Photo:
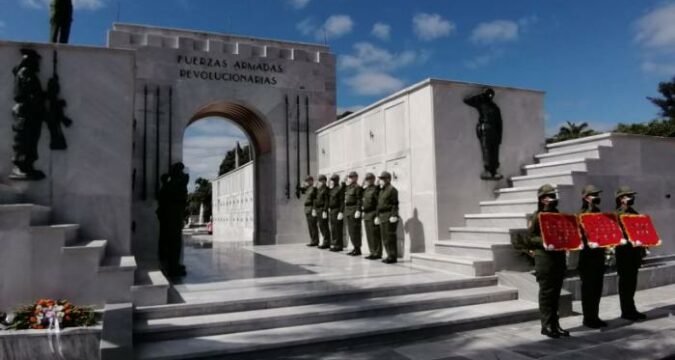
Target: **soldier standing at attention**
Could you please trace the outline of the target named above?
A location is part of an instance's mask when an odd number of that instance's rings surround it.
[[[314,186],[314,178],[311,176],[306,176],[305,183],[301,190],[304,195],[305,193],[304,210],[308,226],[310,238],[310,243],[306,246],[312,247],[319,246],[319,239],[317,217],[317,212],[314,206],[315,198],[316,200],[317,190]]]
[[[375,224],[377,217],[377,211],[379,192],[379,188],[375,183],[375,175],[371,173],[367,173],[365,177],[363,188],[364,188],[362,200],[363,219],[370,253],[371,254],[365,258],[371,260],[382,259],[382,240],[380,230],[380,226]]]
[[[50,7],[51,16],[50,25],[51,25],[50,32],[50,39],[52,43],[60,43],[64,44],[68,43],[73,15],[73,6],[71,0],[51,0]]]
[[[375,225],[380,225],[381,238],[387,253],[387,258],[383,260],[384,263],[391,264],[396,263],[398,255],[397,248],[398,205],[399,206],[397,189],[391,185],[391,174],[385,171],[379,176],[380,184],[380,191],[378,196],[377,215]]]
[[[553,338],[558,338],[562,336],[569,336],[569,332],[560,328],[558,312],[560,295],[566,270],[566,251],[551,251],[545,250],[541,236],[541,231],[538,217],[539,213],[549,212],[558,213],[557,205],[558,201],[555,188],[547,183],[538,189],[538,209],[533,215],[529,225],[530,241],[530,248],[534,253],[536,279],[539,284],[539,306],[542,329],[540,334]]]
[[[343,234],[344,224],[345,194],[345,190],[343,186],[341,186],[339,175],[335,174],[330,178],[329,191],[329,212],[331,239],[331,247],[330,251],[337,252],[342,251],[344,247],[344,238]]]
[[[326,249],[330,248],[331,239],[329,227],[328,214],[329,190],[326,184],[327,179],[325,175],[320,175],[318,178],[319,183],[316,192],[316,196],[314,200],[313,214],[316,214],[319,229],[324,242],[317,248],[322,249]]]
[[[581,281],[581,292],[583,315],[583,325],[592,328],[597,328],[606,327],[607,323],[601,320],[598,315],[599,311],[599,306],[602,294],[603,284],[605,269],[605,248],[590,247],[586,237],[583,233],[584,248],[580,251],[578,268]],[[593,185],[587,185],[582,192],[582,204],[581,213],[600,213],[599,205],[601,201],[600,196],[602,190]]]
[[[616,263],[617,271],[619,278],[618,284],[619,288],[620,304],[622,313],[621,318],[633,321],[646,320],[646,315],[637,311],[634,300],[634,295],[636,290],[638,273],[645,251],[643,247],[636,247],[629,242],[624,245],[620,245],[615,248]],[[627,186],[620,186],[615,193],[615,198],[618,215],[631,214],[639,214],[633,207],[637,193]],[[624,230],[624,238],[628,238]]]
[[[362,215],[361,211],[362,207],[362,196],[363,190],[358,183],[358,175],[355,171],[350,172],[346,183],[345,198],[345,216],[347,220],[347,227],[349,236],[354,250],[347,254],[355,257],[361,255],[362,236],[361,231],[361,221]]]

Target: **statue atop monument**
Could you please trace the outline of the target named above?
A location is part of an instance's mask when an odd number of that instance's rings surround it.
[[[12,70],[15,77],[14,86],[14,94],[15,106],[11,109],[15,120],[12,127],[15,134],[13,146],[14,154],[13,162],[14,168],[9,178],[17,180],[40,180],[46,176],[43,172],[34,168],[33,164],[38,158],[38,145],[41,134],[42,123],[45,115],[45,94],[42,88],[38,74],[40,70],[40,56],[34,49],[21,49],[22,59],[19,65]]]
[[[464,102],[468,105],[477,109],[479,113],[479,120],[476,129],[476,133],[481,145],[484,170],[480,177],[485,180],[499,180],[504,177],[498,172],[500,164],[499,161],[499,151],[502,140],[502,119],[500,110],[493,100],[495,93],[493,89],[489,88],[485,88],[480,94],[465,98]]]
[[[57,43],[68,44],[71,26],[73,18],[73,9],[72,0],[51,0],[50,7],[51,20],[50,21],[51,28],[50,35],[50,39],[52,43]]]

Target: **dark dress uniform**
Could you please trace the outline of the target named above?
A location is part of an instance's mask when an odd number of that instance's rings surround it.
[[[370,256],[366,257],[369,259],[380,259],[382,256],[382,241],[380,229],[380,225],[375,225],[375,219],[377,216],[377,210],[380,188],[374,184],[364,189],[363,194],[362,206],[363,212],[363,218],[368,244],[370,251]]]
[[[539,284],[539,303],[540,317],[542,328],[542,334],[552,337],[557,337],[569,335],[570,334],[560,328],[558,311],[559,309],[559,301],[566,270],[566,251],[548,251],[544,249],[543,244],[538,216],[539,212],[558,212],[557,208],[553,207],[544,211],[540,202],[539,209],[533,215],[532,219],[529,226],[530,240],[530,248],[534,251],[535,271],[536,279]],[[544,185],[539,189],[538,194],[539,199],[547,195],[555,195],[555,189],[549,185]]]
[[[309,233],[310,237],[310,241],[309,246],[319,246],[319,241],[318,218],[320,215],[314,208],[314,203],[317,196],[318,190],[312,186],[308,186],[303,189],[305,195],[304,204],[304,210],[308,226]]]
[[[344,215],[347,221],[347,227],[349,236],[354,249],[351,255],[360,255],[361,253],[362,238],[361,229],[361,224],[362,194],[363,189],[355,182],[354,182],[346,187],[345,194],[345,210]],[[359,212],[359,216],[355,217],[357,212]]]
[[[624,245],[620,245],[615,248],[616,266],[617,268],[620,303],[622,313],[621,317],[630,320],[642,320],[646,318],[645,315],[637,311],[634,300],[634,296],[637,288],[638,273],[641,266],[645,251],[643,247],[636,247],[629,242]],[[623,196],[637,194],[628,187],[620,187],[616,194],[617,205],[620,205],[618,200]],[[631,205],[626,208],[618,206],[617,215],[630,214],[639,214]],[[624,230],[624,238],[628,238]]]
[[[319,186],[316,190],[316,196],[314,200],[314,210],[316,210],[318,227],[320,231],[323,241],[319,248],[326,249],[330,248],[331,236],[329,226],[328,212],[329,196],[329,191],[328,187],[324,185],[325,186]],[[325,178],[323,176],[319,178],[320,181]],[[324,218],[323,214],[326,214],[326,217]]]
[[[388,263],[392,263],[396,262],[398,257],[397,246],[397,233],[398,221],[394,223],[389,222],[391,217],[398,218],[398,207],[399,205],[397,189],[389,183],[380,190],[378,197],[377,214],[380,225],[381,236],[382,242],[387,253],[387,257],[384,261]],[[391,179],[391,175],[384,171],[379,178],[384,179],[384,178]]]
[[[581,281],[581,297],[583,313],[583,324],[592,328],[596,328],[606,326],[606,323],[599,319],[599,306],[602,295],[605,270],[605,248],[589,248],[585,234],[583,237],[584,244],[584,248],[580,251],[579,258],[578,268]],[[581,213],[597,213],[601,212],[599,208],[594,206],[590,208],[583,209]]]
[[[334,187],[329,190],[329,214],[331,238],[331,251],[342,251],[344,247],[344,235],[343,231],[344,227],[344,219],[343,221],[345,206],[345,188],[339,184],[339,177],[335,176],[330,179],[334,181]]]
[[[52,43],[68,43],[73,15],[73,5],[71,0],[52,0],[50,6],[51,19],[50,22],[51,27],[50,30],[50,39]]]

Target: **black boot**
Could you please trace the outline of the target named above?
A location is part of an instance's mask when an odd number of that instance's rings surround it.
[[[556,338],[556,339],[561,337],[561,333],[551,327],[542,327],[541,332],[541,334],[550,338]]]

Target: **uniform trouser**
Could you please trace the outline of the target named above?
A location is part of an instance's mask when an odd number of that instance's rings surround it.
[[[587,247],[580,251],[578,268],[581,281],[581,297],[584,320],[593,320],[598,319],[599,307],[602,294],[605,268],[605,248],[591,248]]]
[[[615,248],[616,264],[619,281],[618,281],[621,311],[625,315],[637,312],[634,300],[634,295],[636,291],[637,283],[638,273],[642,260],[642,255],[643,249],[629,245],[618,246]]]
[[[361,218],[355,218],[354,213],[350,211],[350,214],[346,216],[348,233],[350,238],[351,243],[355,250],[360,250],[362,243],[361,220]]]
[[[380,229],[380,225],[375,225],[374,221],[374,217],[370,216],[370,218],[367,213],[364,222],[365,228],[368,245],[370,250],[370,254],[377,257],[381,257],[383,249],[382,245],[382,241]],[[367,219],[372,218],[371,221]]]
[[[398,222],[392,224],[389,220],[392,214],[388,212],[384,212],[377,214],[380,222],[380,230],[382,242],[387,254],[387,258],[394,259],[398,258],[397,245],[397,232]]]
[[[480,138],[484,168],[487,171],[491,173],[496,173],[500,166],[499,161],[499,148],[500,146],[498,137],[490,133],[486,133]]]
[[[335,209],[330,209],[329,212],[330,225],[331,239],[331,247],[340,249],[344,248],[344,235],[343,231],[344,227],[344,220],[338,220],[338,214],[340,213],[340,209]]]
[[[543,328],[552,328],[559,325],[559,319],[558,312],[560,295],[566,270],[566,253],[563,251],[553,251],[537,250],[535,253],[535,270],[537,282],[539,283],[539,306],[541,323]]]
[[[63,24],[58,24],[54,22],[51,23],[50,38],[52,43],[68,43],[71,27],[71,21],[64,21]]]
[[[329,218],[323,219],[323,211],[317,211],[317,217],[318,227],[322,237],[323,238],[322,247],[329,247],[331,243],[331,235],[329,227]]]
[[[317,218],[318,217],[312,216],[311,210],[305,210],[306,218],[307,221],[310,238],[310,244],[317,245],[319,244],[318,221]],[[316,214],[319,215],[320,217],[320,214]]]

